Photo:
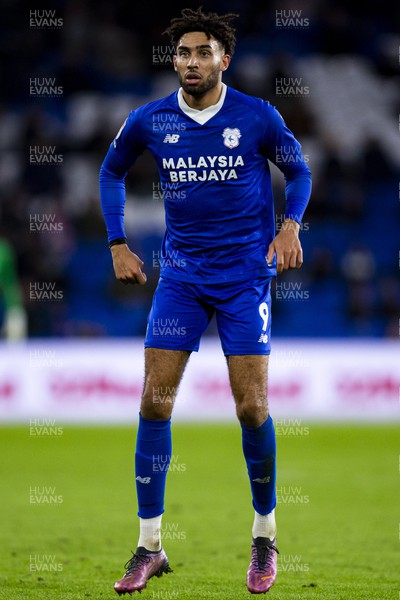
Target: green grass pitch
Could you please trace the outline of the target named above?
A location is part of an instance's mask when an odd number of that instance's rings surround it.
[[[55,435],[31,435],[27,426],[0,428],[1,470],[1,526],[0,599],[101,600],[117,598],[113,586],[137,541],[138,525],[133,470],[135,427],[74,427],[66,425]],[[321,425],[310,423],[299,430],[280,430],[278,437],[278,504],[277,508],[279,561],[279,578],[267,597],[278,600],[314,599],[323,600],[374,600],[399,599],[399,425]],[[236,600],[251,598],[244,585],[249,559],[253,512],[241,445],[240,426],[235,424],[190,425],[175,423],[173,427],[173,458],[167,484],[166,510],[163,521],[163,543],[175,573],[151,580],[140,598],[172,600]]]

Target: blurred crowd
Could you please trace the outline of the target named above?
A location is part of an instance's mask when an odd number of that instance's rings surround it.
[[[0,325],[3,337],[144,336],[147,315],[159,274],[157,258],[164,229],[163,209],[156,168],[150,156],[145,154],[128,173],[126,223],[130,247],[144,260],[149,283],[143,287],[124,286],[115,281],[99,199],[98,170],[113,138],[131,109],[176,90],[177,81],[171,65],[172,48],[162,32],[183,6],[198,7],[190,2],[168,4],[61,0],[35,8],[25,2],[9,2],[0,37],[3,78],[0,111]],[[337,2],[269,3],[219,0],[201,3],[206,11],[239,12],[237,50],[224,82],[242,91],[268,100],[278,108],[300,142],[314,176],[313,194],[304,219],[301,236],[305,263],[300,271],[285,273],[273,286],[273,335],[312,337],[399,337],[400,308],[400,247],[399,156],[395,157],[384,124],[392,120],[394,133],[398,119],[399,83],[400,9],[368,1],[359,7]],[[273,173],[278,229],[284,212],[284,181],[274,166]],[[375,104],[361,86],[356,104],[351,95],[352,81],[375,81],[379,97]],[[318,68],[332,67],[334,61],[337,74],[319,90]],[[341,84],[341,68],[349,58],[355,74],[346,90]],[[281,93],[284,81],[297,91]],[[216,333],[213,322],[206,335]],[[358,118],[369,116],[355,129]],[[341,111],[333,120],[336,105]]]

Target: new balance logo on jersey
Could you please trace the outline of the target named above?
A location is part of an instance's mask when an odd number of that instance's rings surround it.
[[[174,144],[178,142],[179,141],[180,135],[176,134],[167,134],[164,139],[163,142],[164,143],[170,143]]]
[[[263,483],[261,484],[269,483],[270,481],[270,476],[262,478],[258,478],[251,480],[254,482]]]
[[[151,480],[151,477],[145,477],[143,478],[139,476],[137,476],[136,479],[136,481],[138,481],[143,484],[149,484]]]
[[[266,343],[264,344],[268,343],[268,335],[266,334],[261,334],[258,340],[259,343]]]

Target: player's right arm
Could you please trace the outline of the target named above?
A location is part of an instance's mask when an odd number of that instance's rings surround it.
[[[130,250],[127,244],[123,244],[119,245],[111,246],[111,251],[115,275],[118,280],[125,284],[137,284],[144,285],[147,281],[147,275],[140,269],[144,264],[140,258]]]
[[[124,225],[124,210],[126,198],[125,187],[125,178],[128,171],[145,148],[142,136],[138,111],[132,111],[124,123],[113,141],[103,162],[100,171],[100,195],[102,211],[106,226],[112,257],[115,275],[118,280],[126,284],[133,284],[137,283],[144,285],[147,280],[146,275],[140,270],[144,263],[139,257],[130,250],[126,242],[126,237]],[[112,244],[117,240],[124,243]]]

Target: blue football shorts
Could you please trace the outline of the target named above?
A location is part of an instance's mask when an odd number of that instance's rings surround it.
[[[154,296],[149,316],[144,346],[162,349],[188,351],[198,351],[201,338],[215,312],[222,349],[225,355],[270,355],[271,307],[271,276],[241,282],[217,284],[194,284],[160,277]]]

